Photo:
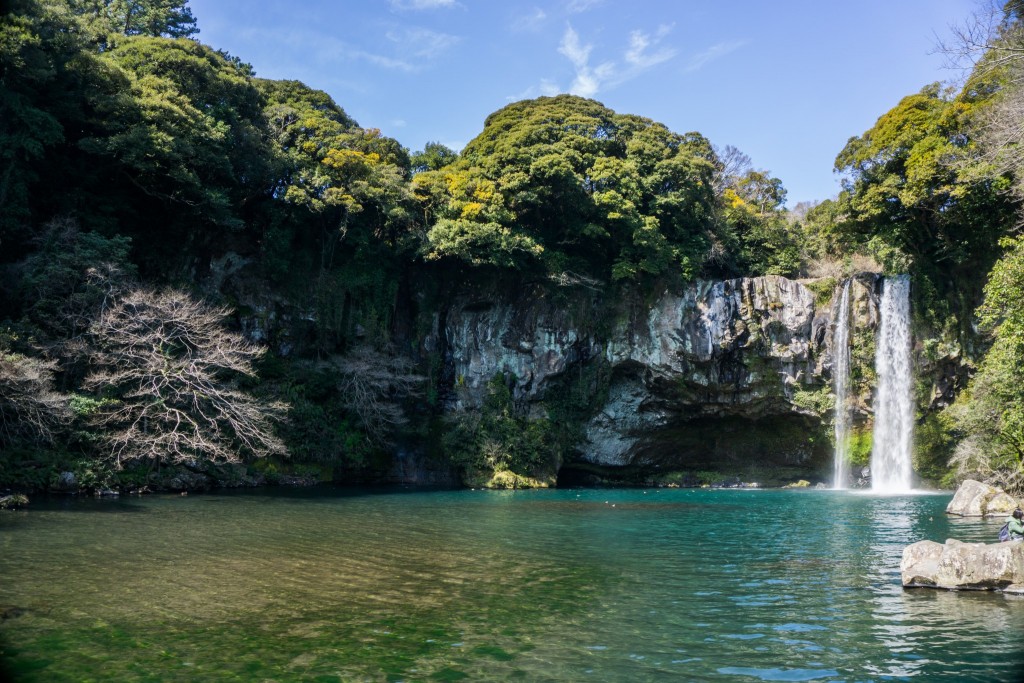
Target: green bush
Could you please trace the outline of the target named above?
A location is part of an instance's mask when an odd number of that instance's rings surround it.
[[[442,439],[442,448],[449,459],[463,470],[468,481],[490,480],[496,472],[508,471],[521,476],[551,480],[559,465],[559,461],[555,426],[549,418],[531,419],[517,415],[505,377],[499,373],[488,383],[488,394],[479,414],[465,414],[451,420]]]
[[[851,430],[847,441],[849,461],[852,466],[862,467],[869,465],[873,442],[873,433],[871,429],[862,427],[862,428]]]
[[[928,413],[923,419],[918,422],[915,433],[912,461],[914,471],[922,478],[936,484],[940,484],[950,473],[949,460],[952,450],[952,440],[943,422],[936,413]]]

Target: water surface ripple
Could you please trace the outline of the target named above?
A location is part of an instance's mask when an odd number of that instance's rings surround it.
[[[919,539],[992,540],[1001,522],[946,518],[947,495],[874,497],[843,491],[577,490],[522,492],[396,492],[371,494],[332,490],[144,497],[121,500],[34,501],[30,511],[0,515],[0,642],[6,673],[16,681],[419,681],[423,680],[636,681],[683,680],[762,681],[1015,681],[1024,669],[1024,600],[1010,596],[901,589],[898,566],[903,546]]]

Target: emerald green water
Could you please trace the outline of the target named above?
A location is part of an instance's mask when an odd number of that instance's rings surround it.
[[[1024,669],[1024,599],[994,594],[902,590],[897,569],[903,545],[922,539],[992,540],[1001,522],[946,518],[947,495],[876,497],[836,491],[725,491],[662,489],[510,492],[434,492],[357,494],[340,490],[143,497],[118,500],[33,501],[30,511],[0,514],[0,646],[7,675],[17,681],[628,681],[703,680],[747,681],[1016,680]]]

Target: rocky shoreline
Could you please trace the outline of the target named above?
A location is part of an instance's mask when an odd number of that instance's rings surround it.
[[[1024,594],[1024,542],[1014,541],[995,543],[967,543],[954,539],[947,539],[944,544],[925,539],[904,548],[900,566],[902,584],[906,588],[924,587],[951,590],[989,590],[1015,594]],[[1008,516],[1021,503],[999,488],[973,480],[966,480],[960,486],[946,509],[947,514],[972,517]]]

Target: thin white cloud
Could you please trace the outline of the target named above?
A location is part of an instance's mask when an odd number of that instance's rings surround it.
[[[418,60],[433,60],[452,47],[461,40],[458,36],[442,33],[419,27],[405,27],[387,31],[385,35],[388,40],[395,44],[401,55],[406,59],[411,58]]]
[[[542,79],[539,85],[531,86],[525,90],[506,99],[513,101],[535,97],[539,94],[551,96],[563,92],[585,97],[594,97],[603,89],[617,86],[635,78],[651,68],[671,60],[677,56],[677,49],[661,45],[663,40],[672,32],[674,25],[663,24],[652,34],[639,30],[631,31],[620,62],[604,61],[596,65],[591,62],[594,46],[584,42],[571,24],[568,24],[556,51],[571,62],[575,73],[572,82],[567,89],[560,87],[558,83],[550,79]]]
[[[429,68],[434,60],[459,41],[459,37],[414,27],[390,30],[385,35],[386,40],[375,40],[375,44],[384,47],[391,45],[391,51],[370,51],[361,47],[327,34],[312,30],[272,31],[264,30],[252,30],[248,32],[252,39],[284,44],[294,51],[303,53],[307,60],[324,66],[339,62],[361,61],[388,70],[409,73],[417,73]]]
[[[547,13],[539,8],[535,7],[529,11],[513,20],[511,24],[511,29],[516,32],[534,32],[539,30],[543,25],[548,17]]]
[[[615,72],[615,65],[610,62],[605,62],[595,67],[590,67],[590,56],[593,46],[582,44],[576,31],[569,25],[564,33],[558,52],[569,59],[576,71],[574,80],[569,89],[569,93],[585,97],[593,97],[600,89],[602,84],[611,78]]]
[[[562,91],[554,80],[542,78],[539,85],[531,86],[519,93],[506,97],[506,100],[511,102],[534,98],[540,96],[554,96],[560,94]]]
[[[399,10],[428,10],[454,7],[456,4],[455,0],[390,0],[390,3],[393,8]]]
[[[678,52],[673,48],[663,47],[659,48],[659,43],[673,28],[669,25],[662,25],[653,38],[648,34],[638,30],[631,31],[629,45],[625,55],[625,61],[632,66],[639,69],[644,69],[652,67],[672,59]]]
[[[566,8],[569,13],[580,13],[585,12],[593,8],[598,6],[604,2],[604,0],[570,0]]]
[[[590,64],[594,45],[583,43],[579,35],[571,25],[567,25],[558,49],[559,53],[566,57],[574,67],[575,77],[568,90],[571,94],[587,97],[593,97],[604,88],[616,86],[635,78],[647,70],[672,59],[677,55],[677,49],[661,46],[662,41],[672,32],[673,25],[661,25],[653,35],[639,30],[634,30],[629,34],[628,45],[623,54],[621,63],[606,61],[594,66]],[[554,89],[554,84],[549,81],[543,84],[548,92]]]
[[[706,50],[691,57],[684,71],[691,72],[696,71],[700,69],[708,63],[735,51],[745,45],[747,41],[726,41],[714,45]]]
[[[361,50],[350,50],[343,56],[351,58],[360,59],[374,65],[387,69],[401,71],[408,73],[412,73],[418,71],[420,67],[405,60],[368,52]]]
[[[570,24],[564,34],[558,51],[569,59],[577,69],[586,68],[589,61],[589,56],[592,49],[592,45],[581,45],[579,36]]]

